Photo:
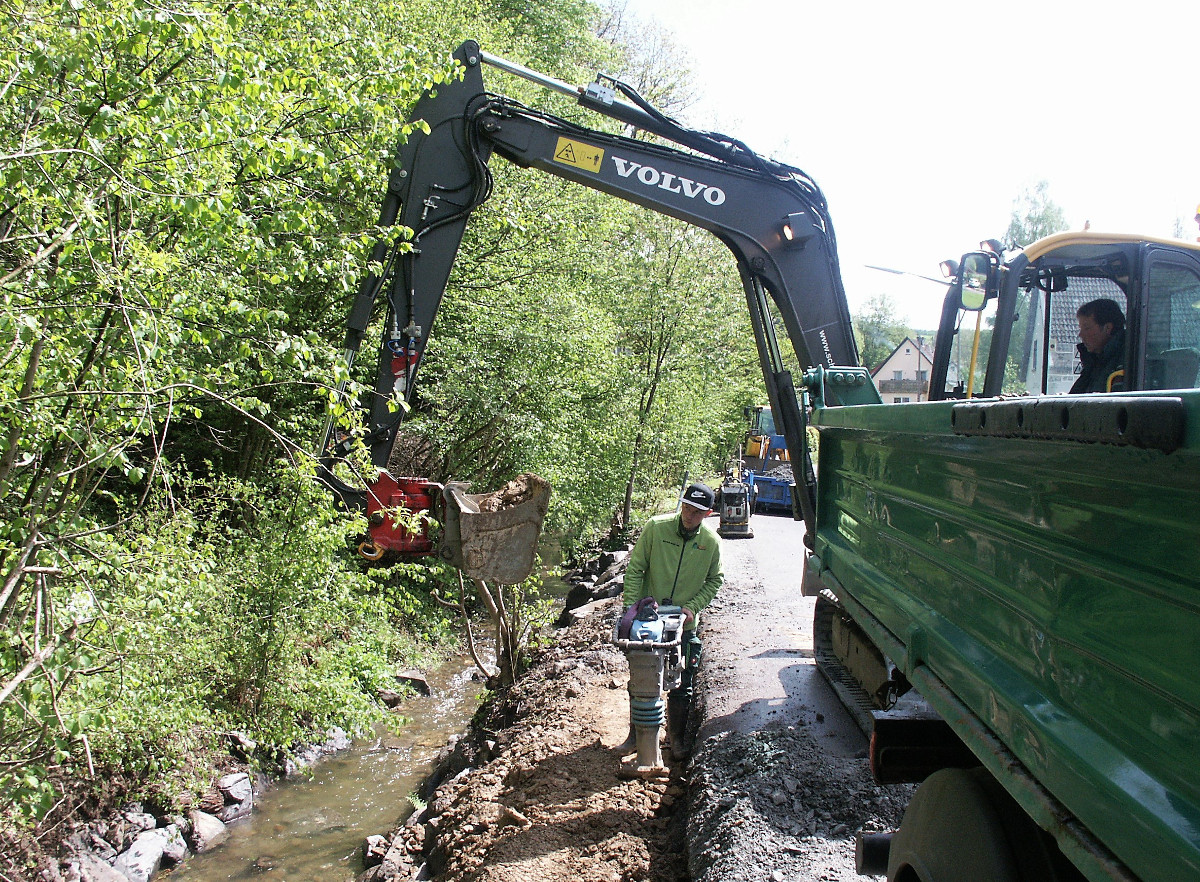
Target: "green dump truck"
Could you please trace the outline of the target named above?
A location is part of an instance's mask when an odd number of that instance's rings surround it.
[[[964,256],[944,308],[928,404],[882,405],[862,369],[814,368],[804,376],[819,437],[804,593],[817,595],[817,654],[872,735],[871,758],[880,780],[923,781],[895,836],[861,838],[860,872],[883,873],[896,882],[993,879],[1200,880],[1200,605],[1200,249],[1183,242],[1085,233],[1051,236],[1006,259],[985,251]],[[1069,394],[1079,369],[1077,310],[1096,299],[1115,300],[1126,320],[1118,365],[1100,394]]]

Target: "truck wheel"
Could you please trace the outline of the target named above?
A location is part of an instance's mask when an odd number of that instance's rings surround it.
[[[1064,859],[1051,839],[1025,813],[985,769],[944,769],[934,773],[918,788],[903,817],[900,828],[891,841],[888,864],[887,882],[1070,882],[1084,878]]]

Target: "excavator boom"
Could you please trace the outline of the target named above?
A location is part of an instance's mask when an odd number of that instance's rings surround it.
[[[353,363],[380,294],[386,294],[387,322],[380,348],[368,439],[374,465],[385,468],[402,415],[394,401],[411,399],[420,363],[470,214],[491,195],[489,163],[493,155],[598,190],[710,231],[733,252],[746,296],[768,396],[793,449],[800,450],[804,418],[775,334],[767,299],[772,299],[801,367],[858,364],[858,355],[837,260],[834,232],[821,191],[803,171],[760,158],[734,138],[686,130],[636,97],[633,104],[614,98],[615,79],[576,90],[583,106],[676,142],[687,150],[585,128],[485,90],[481,68],[485,61],[526,76],[533,73],[485,54],[475,42],[466,42],[454,54],[464,70],[463,78],[422,96],[412,115],[429,126],[399,146],[379,222],[413,232],[376,245],[371,260],[384,272],[367,276],[359,286],[348,324],[345,359]],[[362,493],[327,475],[328,482],[349,502]],[[322,449],[330,450],[328,429]]]

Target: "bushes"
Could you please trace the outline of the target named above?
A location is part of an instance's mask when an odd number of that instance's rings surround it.
[[[222,478],[189,485],[186,494],[155,500],[115,532],[97,532],[81,541],[90,564],[74,578],[61,579],[52,593],[58,606],[76,609],[79,635],[69,648],[45,657],[42,676],[31,678],[19,701],[4,706],[4,762],[18,764],[3,783],[10,809],[37,816],[53,803],[50,775],[79,774],[85,779],[107,767],[168,786],[175,794],[206,782],[188,779],[195,755],[222,748],[221,734],[239,729],[267,747],[286,748],[338,726],[354,732],[387,717],[374,696],[398,666],[407,666],[433,650],[403,629],[414,620],[423,621],[422,637],[430,641],[447,638],[452,628],[417,580],[407,580],[408,567],[364,573],[346,551],[347,518],[335,512],[327,495],[305,471],[279,465],[267,485]]]

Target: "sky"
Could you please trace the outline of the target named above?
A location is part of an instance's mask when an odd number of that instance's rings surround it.
[[[1019,194],[1044,180],[1071,228],[1172,237],[1181,219],[1185,238],[1200,234],[1193,219],[1200,196],[1200,8],[1198,0],[1147,0],[1119,3],[1014,0],[1007,3],[851,0],[627,0],[626,16],[668,29],[693,74],[694,103],[675,117],[690,127],[716,130],[738,138],[759,153],[797,166],[814,178],[828,199],[852,312],[878,294],[887,294],[914,329],[936,328],[944,287],[916,276],[940,277],[938,262],[976,248],[981,239],[1003,237]],[[868,264],[916,274],[899,275],[867,269]]]

